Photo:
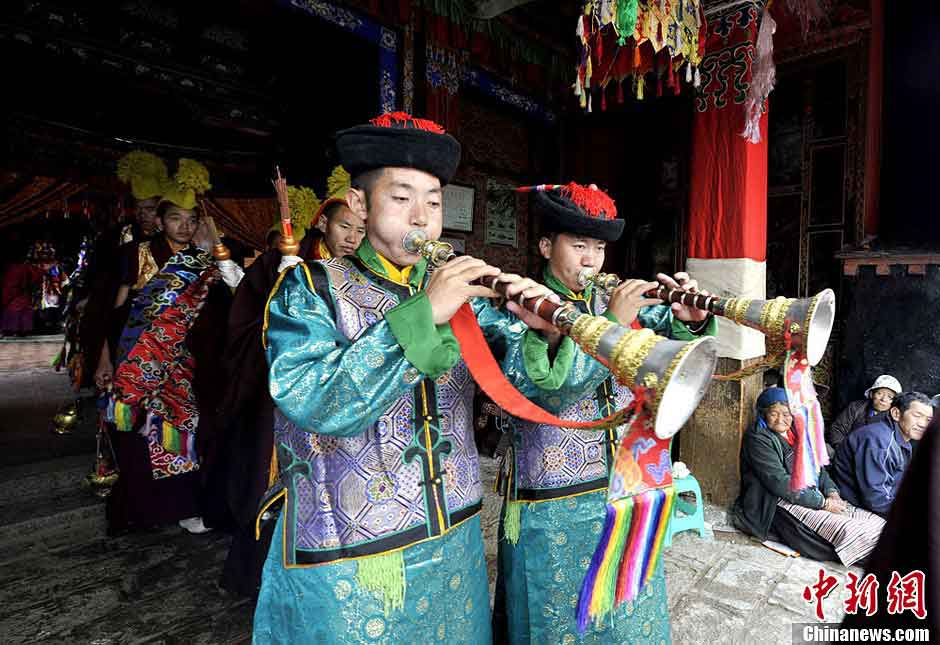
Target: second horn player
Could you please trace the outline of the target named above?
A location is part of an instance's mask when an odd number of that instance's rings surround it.
[[[515,302],[549,322],[574,341],[587,353],[608,366],[617,380],[629,387],[643,387],[652,391],[651,406],[656,434],[662,438],[670,437],[680,430],[703,397],[717,360],[717,349],[713,337],[704,337],[691,341],[670,340],[648,329],[630,329],[606,317],[583,312],[571,303],[558,303],[546,297],[526,298],[520,295]],[[406,251],[422,255],[434,266],[442,266],[457,257],[453,247],[448,243],[428,239],[421,229],[409,231],[403,238],[403,247]],[[481,284],[504,296],[505,288],[497,276],[481,279]]]

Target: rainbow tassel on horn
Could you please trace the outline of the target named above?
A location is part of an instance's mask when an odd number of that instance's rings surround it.
[[[811,367],[801,354],[789,352],[785,362],[785,387],[796,436],[794,465],[789,486],[793,492],[817,485],[819,470],[830,462],[825,448],[824,423],[818,398],[812,379]]]
[[[674,503],[675,493],[672,485],[662,489],[650,489],[635,495],[608,502],[604,529],[581,589],[577,609],[578,628],[583,635],[590,622],[600,622],[612,611],[625,602],[635,599],[652,577],[660,558]]]

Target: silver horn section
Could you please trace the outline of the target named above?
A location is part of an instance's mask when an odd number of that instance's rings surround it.
[[[593,284],[603,296],[609,298],[612,293],[622,282],[620,278],[614,274],[598,273],[594,268],[586,267],[579,272],[578,278],[578,282],[581,287],[585,288],[589,285]]]
[[[830,289],[825,289],[813,297],[793,299],[782,297],[769,300],[732,299],[722,303],[723,314],[735,322],[761,331],[767,336],[767,354],[782,354],[786,349],[788,338],[791,347],[802,351],[810,365],[816,365],[823,359],[835,319],[835,293]]]
[[[569,333],[573,340],[589,354],[607,365],[618,381],[630,388],[644,387],[648,392],[647,405],[653,417],[656,435],[665,439],[677,433],[689,418],[705,394],[717,362],[717,344],[713,337],[705,337],[689,342],[670,340],[655,334],[651,329],[633,330],[619,325],[603,317],[583,315],[573,323]]]

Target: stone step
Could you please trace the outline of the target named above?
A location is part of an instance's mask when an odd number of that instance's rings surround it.
[[[103,500],[95,496],[85,480],[93,465],[93,455],[78,455],[46,461],[0,469],[0,563],[15,559],[56,546],[87,540],[104,533],[106,527]]]
[[[61,493],[66,493],[84,485],[85,478],[92,470],[94,463],[94,454],[86,453],[38,462],[0,468],[0,509],[7,505],[54,497]]]

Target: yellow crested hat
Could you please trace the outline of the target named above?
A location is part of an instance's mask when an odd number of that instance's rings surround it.
[[[162,201],[167,201],[187,210],[194,209],[197,203],[196,198],[211,188],[208,169],[202,164],[192,159],[180,158],[178,165],[178,169],[172,180],[169,181],[167,187],[162,196]]]
[[[117,163],[117,176],[121,181],[130,184],[131,192],[135,199],[142,200],[162,196],[169,185],[168,171],[165,162],[154,154],[139,150],[134,150],[123,156]]]

